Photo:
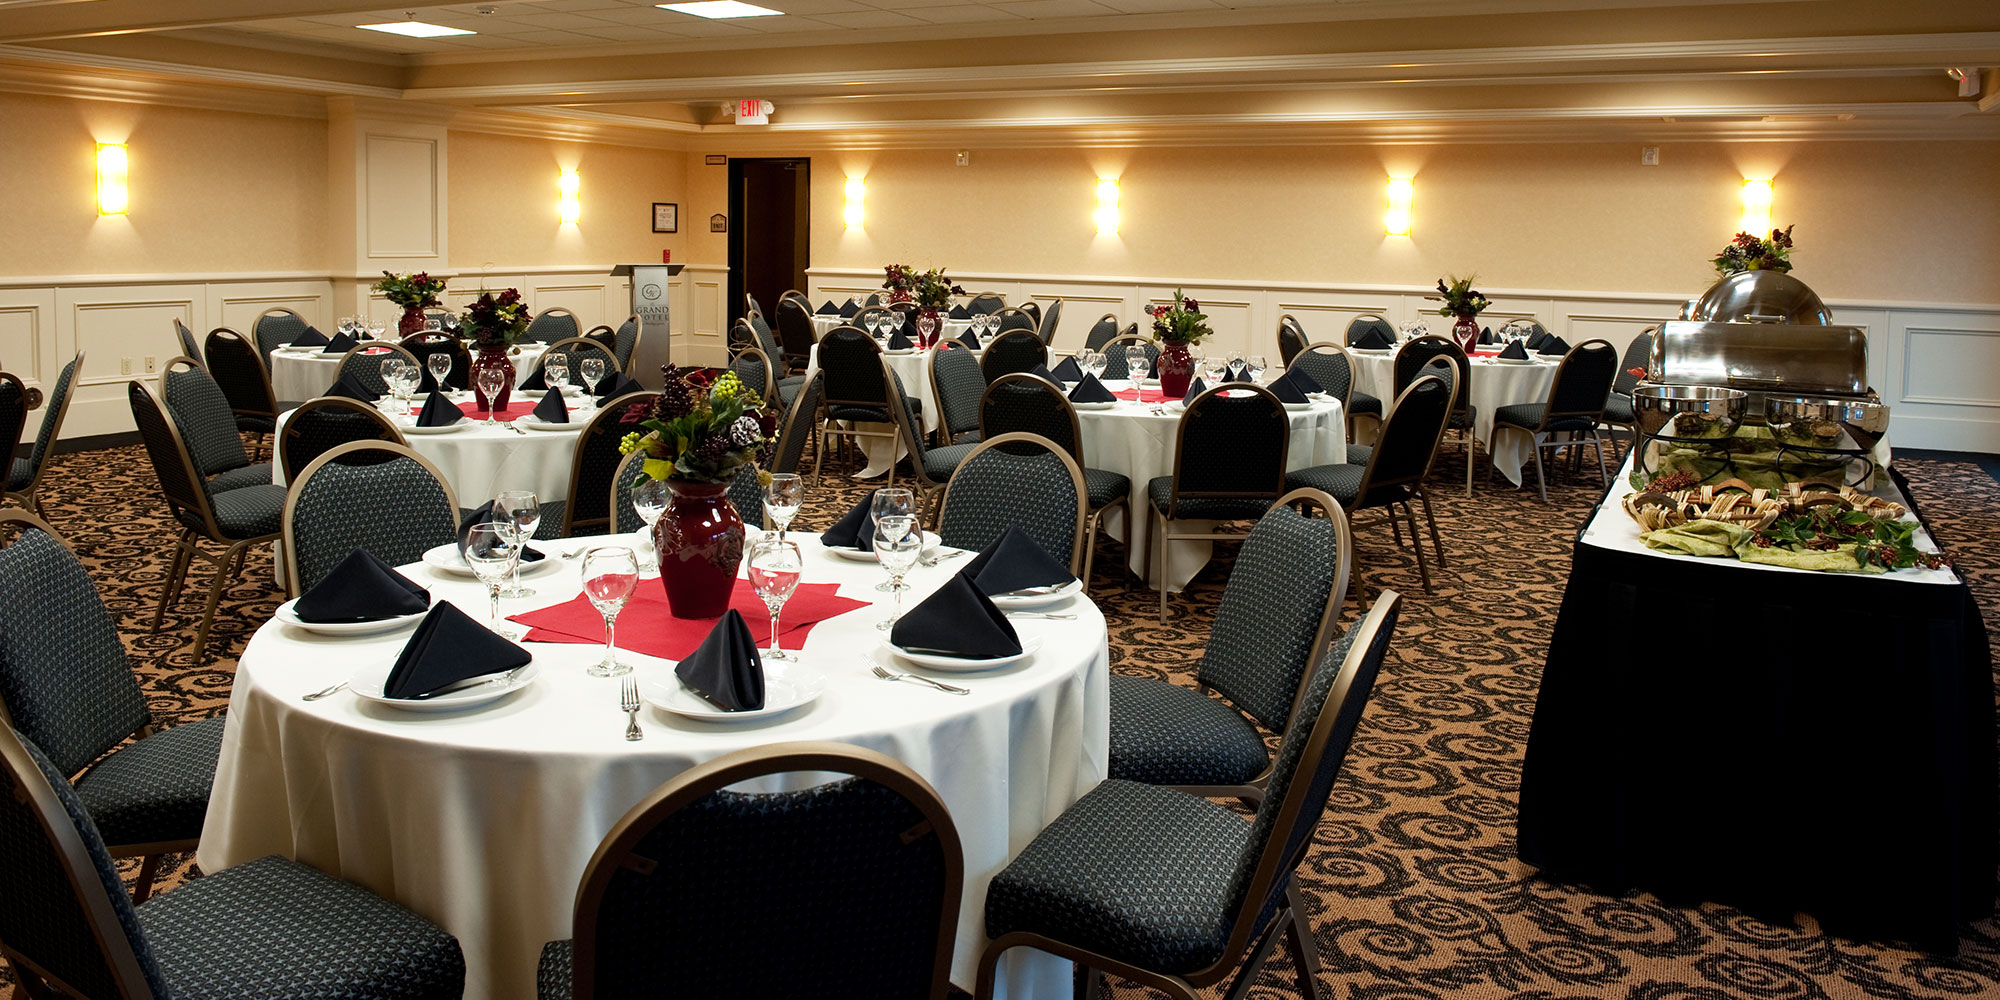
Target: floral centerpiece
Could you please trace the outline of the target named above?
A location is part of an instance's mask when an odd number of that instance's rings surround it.
[[[423,329],[425,320],[422,310],[442,304],[440,297],[446,286],[446,278],[432,278],[427,272],[399,275],[384,270],[382,279],[371,286],[371,290],[382,293],[390,302],[403,308],[403,314],[399,322],[399,334],[408,336]]]
[[[948,307],[953,296],[967,294],[965,290],[946,277],[944,268],[933,268],[920,272],[907,265],[894,264],[885,266],[884,289],[890,292],[891,302],[915,302],[924,309],[934,310]]]
[[[1461,277],[1451,275],[1437,281],[1438,296],[1434,297],[1443,304],[1437,310],[1438,315],[1456,317],[1451,338],[1469,355],[1478,341],[1480,330],[1476,317],[1491,304],[1490,300],[1471,286],[1477,275]]]
[[[692,370],[663,365],[664,388],[653,402],[632,404],[619,420],[640,427],[620,439],[621,453],[643,453],[642,475],[668,483],[670,504],[652,528],[671,614],[683,618],[716,618],[728,610],[742,553],[744,527],[726,493],[730,482],[748,465],[762,461],[775,444],[777,421],[758,394],[744,386],[732,371],[705,385]],[[760,468],[758,479],[769,478]]]
[[[505,408],[518,375],[508,357],[508,349],[525,333],[530,316],[518,290],[510,288],[496,294],[484,290],[461,317],[461,327],[465,335],[479,351],[471,366],[470,381],[483,409],[490,411]],[[482,384],[499,383],[499,391],[490,400]],[[494,373],[490,379],[481,377],[486,372]]]
[[[1171,301],[1166,304],[1149,304],[1144,307],[1145,313],[1152,318],[1152,333],[1161,346],[1156,366],[1163,396],[1169,398],[1184,397],[1193,372],[1194,362],[1190,348],[1205,339],[1213,332],[1206,322],[1208,316],[1200,311],[1200,303],[1177,288]]]
[[[1791,235],[1793,227],[1788,225],[1784,230],[1773,229],[1769,236],[1761,239],[1747,232],[1738,232],[1729,244],[1711,262],[1717,273],[1725,277],[1748,270],[1770,270],[1782,273],[1792,269],[1788,256],[1794,245]]]

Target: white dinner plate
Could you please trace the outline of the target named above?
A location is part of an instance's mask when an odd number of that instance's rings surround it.
[[[311,632],[335,636],[361,636],[396,631],[414,625],[422,620],[428,612],[417,612],[412,614],[380,620],[361,622],[310,622],[299,619],[294,612],[298,598],[284,602],[279,606],[274,614],[274,618],[283,623]]]
[[[413,423],[396,422],[399,431],[404,434],[427,435],[453,433],[474,425],[475,421],[468,418],[441,426],[420,426]]]
[[[1311,401],[1300,403],[1285,402],[1282,404],[1287,411],[1301,411],[1315,409],[1319,404]]]
[[[1012,609],[1023,610],[1042,607],[1065,600],[1082,590],[1082,581],[1073,578],[1070,582],[1048,593],[1000,595],[989,598],[994,605],[1004,610]]]
[[[919,349],[914,348],[896,349],[884,349],[880,352],[886,356],[906,356],[916,353]]]
[[[641,695],[647,703],[662,711],[703,722],[730,724],[768,719],[809,705],[820,697],[825,687],[824,675],[809,667],[794,663],[766,661],[764,665],[765,677],[765,703],[762,708],[737,712],[726,712],[688,690],[670,667],[642,674],[640,680]]]
[[[358,668],[349,678],[349,687],[357,697],[363,700],[411,712],[430,713],[457,711],[490,703],[531,685],[538,677],[538,668],[532,661],[508,682],[496,683],[507,674],[498,673],[467,681],[464,686],[424,699],[399,699],[385,697],[381,692],[395,664],[392,659]]]
[[[280,353],[295,355],[309,355],[323,352],[324,345],[316,346],[302,346],[284,345],[276,349]]]
[[[1371,349],[1349,348],[1351,353],[1372,356],[1388,356],[1394,353],[1394,349]]]
[[[530,413],[517,418],[514,422],[530,430],[550,432],[573,431],[579,431],[584,428],[586,421],[572,421],[564,423],[556,423],[546,422]]]
[[[1108,410],[1117,407],[1120,401],[1105,402],[1072,403],[1072,408],[1078,411],[1095,411]]]
[[[452,575],[473,577],[474,573],[469,565],[458,552],[457,545],[453,542],[434,547],[423,554],[422,561],[430,567]],[[522,577],[530,576],[559,564],[564,560],[551,548],[542,548],[538,545],[538,550],[545,552],[547,557],[539,561],[524,564],[521,568]]]
[[[824,550],[838,557],[858,562],[877,562],[877,557],[872,549],[864,550],[845,547],[827,546],[823,544]],[[922,553],[928,553],[940,543],[940,536],[934,532],[924,531]]]
[[[1490,359],[1486,359],[1496,364],[1511,365],[1529,365],[1537,363],[1531,358],[1514,359],[1495,357]]]
[[[1023,652],[1013,656],[984,659],[972,659],[929,653],[920,653],[907,651],[885,640],[881,645],[901,658],[918,665],[945,672],[969,672],[993,669],[1014,664],[1031,656],[1041,647],[1040,637],[1027,637],[1022,640]]]

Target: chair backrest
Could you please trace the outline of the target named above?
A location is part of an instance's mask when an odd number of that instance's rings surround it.
[[[981,401],[979,426],[982,440],[1015,433],[1034,434],[1054,442],[1081,466],[1083,462],[1079,421],[1074,408],[1059,385],[1041,376],[1025,372],[1003,376],[988,387]],[[1017,447],[1008,449],[1018,455],[1023,450]]]
[[[986,378],[977,356],[956,343],[948,343],[930,352],[929,365],[934,397],[940,409],[939,418],[947,439],[980,427],[981,398],[987,387]]]
[[[789,361],[793,355],[800,359],[808,357],[817,338],[810,312],[800,300],[788,298],[780,300],[777,308],[778,338],[763,347],[769,353],[782,347],[782,351],[772,355],[774,361]]]
[[[1067,562],[1073,575],[1079,571],[1083,552],[1083,533],[1088,512],[1088,496],[1079,466],[1058,443],[1034,434],[1010,433],[983,440],[964,460],[950,478],[943,497],[938,528],[943,545],[980,551],[997,540],[1010,524],[1018,527],[1059,561]],[[1025,455],[1014,452],[1023,445],[1029,446]]]
[[[1639,333],[1627,347],[1620,361],[1620,367],[1613,384],[1612,393],[1629,396],[1642,377],[1631,373],[1636,370],[1643,370],[1648,367],[1657,327],[1649,327]]]
[[[1344,408],[1350,403],[1353,387],[1353,362],[1345,347],[1331,343],[1310,344],[1286,362],[1286,368],[1302,371],[1320,385],[1324,391],[1340,400]]]
[[[1053,345],[1057,331],[1063,300],[1059,298],[1050,304],[1045,313],[1039,317],[1038,332],[1041,339],[1045,345]]]
[[[116,868],[96,828],[62,771],[9,728],[0,724],[0,824],[0,879],[8,888],[8,905],[0,907],[0,934],[9,962],[53,983],[65,995],[144,1000],[169,997],[168,990]]]
[[[0,446],[4,446],[9,466],[24,434],[28,410],[28,391],[21,379],[10,373],[0,372]]]
[[[980,365],[985,378],[988,383],[1008,374],[1031,371],[1047,362],[1048,347],[1031,328],[1005,329],[988,341],[980,359]]]
[[[997,312],[1005,307],[1005,297],[998,292],[982,292],[973,294],[966,306],[967,312],[971,314],[989,314]]]
[[[1188,404],[1179,421],[1169,511],[1170,516],[1182,498],[1276,498],[1282,495],[1291,427],[1282,402],[1266,388],[1249,384],[1232,383],[1207,389]]]
[[[200,362],[204,360],[200,345],[197,341],[191,329],[176,316],[172,321],[174,329],[180,345],[180,354],[193,358]]]
[[[752,463],[742,466],[727,485],[725,496],[736,510],[740,519],[747,525],[763,530],[764,526],[763,490],[757,465]]]
[[[190,358],[176,357],[168,360],[162,369],[161,382],[168,411],[187,446],[198,472],[206,478],[249,465],[248,455],[236,426],[234,414],[228,400],[209,373]]]
[[[46,468],[52,445],[57,440],[70,403],[74,396],[75,384],[86,354],[80,350],[61,371],[45,404],[43,418],[29,456],[32,477],[24,492],[33,494]]]
[[[625,434],[643,430],[635,422],[625,423],[626,412],[635,405],[650,411],[660,393],[643,391],[630,393],[603,403],[581,432],[574,452],[561,538],[607,534],[612,523],[606,513],[617,470],[622,456],[618,446]]]
[[[816,372],[801,388],[785,417],[779,435],[779,442],[773,453],[770,469],[773,473],[793,473],[798,471],[806,445],[813,437],[819,412],[824,400],[824,375]]]
[[[736,752],[683,772],[646,797],[613,826],[587,866],[574,911],[573,996],[656,996],[660,988],[659,943],[672,941],[677,952],[701,957],[674,972],[673,993],[699,997],[919,998],[945,996],[963,885],[962,847],[951,816],[935,790],[905,764],[871,750],[834,743],[780,743]],[[728,791],[726,787],[766,775],[824,772],[851,776],[798,791],[752,794]],[[775,913],[791,931],[782,949],[773,950],[768,937],[745,929],[767,924]]]
[[[1149,372],[1156,366],[1160,350],[1158,343],[1148,337],[1129,331],[1108,341],[1102,349],[1107,359],[1102,379],[1128,379],[1131,374],[1126,354],[1130,346],[1136,345],[1143,348],[1148,358]]]
[[[1348,519],[1336,500],[1318,489],[1299,489],[1286,494],[1258,521],[1242,544],[1218,608],[1196,676],[1198,683],[1222,693],[1271,732],[1281,732],[1294,710],[1305,681],[1332,640],[1348,586],[1352,563],[1352,543]],[[1293,504],[1318,506],[1323,517],[1309,517]]]
[[[1393,344],[1398,333],[1390,323],[1380,316],[1371,314],[1363,314],[1355,317],[1348,324],[1345,336],[1345,343],[1350,346],[1371,330],[1378,331]]]
[[[789,288],[780,294],[780,301],[787,299],[796,299],[807,305],[810,309],[810,302],[803,291],[795,288]]]
[[[376,441],[353,441],[336,446],[315,458],[289,486],[281,524],[287,593],[295,597],[311,589],[356,549],[366,549],[392,567],[419,561],[426,550],[455,540],[459,519],[457,496],[438,468],[405,444]]]
[[[1030,315],[1036,321],[1038,328],[1042,317],[1043,310],[1039,303],[1031,299],[1021,302],[1019,307],[1022,311]]]
[[[869,294],[861,304],[870,307],[878,306],[882,304],[882,295],[878,292]]]
[[[290,344],[308,328],[308,324],[301,314],[289,308],[277,307],[265,311],[253,321],[251,335],[260,354],[267,358],[274,349]]]
[[[1425,366],[1435,358],[1444,357],[1449,359],[1457,370],[1456,395],[1453,402],[1453,412],[1462,412],[1470,406],[1471,365],[1462,348],[1448,338],[1435,335],[1425,335],[1406,342],[1397,349],[1393,361],[1392,393],[1399,396]]]
[[[234,330],[224,327],[210,331],[206,339],[206,367],[228,401],[233,413],[275,418],[277,412],[276,402],[265,361],[252,343]]]
[[[374,407],[360,401],[338,396],[322,396],[304,402],[289,415],[278,435],[275,448],[275,460],[287,483],[295,483],[308,465],[333,448],[351,442],[371,441],[407,444],[405,438],[391,420]]]
[[[759,339],[746,318],[737,318],[730,327],[726,343],[727,350],[734,352],[748,346],[761,346]]]
[[[844,324],[829,331],[820,340],[817,358],[818,368],[825,378],[825,397],[829,405],[880,407],[889,399],[882,374],[881,347],[865,331]]]
[[[893,388],[894,396],[888,410],[896,427],[913,474],[919,483],[929,487],[941,486],[943,482],[931,478],[924,466],[927,449],[925,441],[926,435],[921,418],[911,410],[910,402],[899,374],[891,367],[887,358],[881,358],[878,362],[882,370],[884,380]]]
[[[133,379],[128,385],[128,398],[137,428],[161,487],[163,498],[182,525],[214,538],[223,537],[209,504],[204,478],[197,473],[192,457],[163,404],[143,381]]]
[[[623,373],[623,369],[618,363],[614,353],[595,340],[581,337],[573,337],[550,343],[538,361],[545,360],[555,353],[567,355],[571,384],[582,385],[582,380],[579,374],[579,362],[586,357],[599,357],[606,363],[606,378]]]
[[[1309,341],[1299,321],[1290,314],[1285,314],[1280,317],[1277,333],[1278,349],[1281,364],[1289,367],[1296,356],[1307,348]]]
[[[1112,313],[1106,313],[1095,322],[1087,333],[1083,347],[1089,350],[1098,350],[1118,335],[1118,317]]]
[[[74,775],[151,722],[149,707],[135,677],[115,624],[87,571],[51,527],[23,511],[0,512],[0,524],[21,526],[17,539],[0,553],[0,582],[9,598],[0,604],[0,708],[11,725],[39,745],[64,776]]]
[[[1528,318],[1522,321],[1528,323],[1530,328],[1525,341],[1525,349],[1532,351],[1539,350],[1544,344],[1553,339],[1553,335],[1535,319]]]
[[[775,387],[775,378],[770,359],[757,347],[747,347],[738,351],[729,366],[741,383],[764,398],[769,403],[775,403],[778,398]]]
[[[334,383],[349,375],[358,384],[379,396],[389,395],[389,390],[380,370],[382,362],[392,357],[399,357],[407,363],[420,366],[422,362],[406,349],[396,344],[369,341],[356,344],[343,355],[336,369]]]
[[[621,372],[628,371],[642,338],[644,330],[644,323],[641,317],[635,314],[630,316],[618,326],[613,339],[612,348]]]
[[[1376,490],[1420,481],[1428,475],[1450,418],[1455,376],[1454,370],[1441,366],[1428,368],[1395,399],[1384,417],[1354,501],[1356,507],[1371,506],[1371,494]]]
[[[1579,417],[1588,419],[1594,424],[1603,412],[1617,373],[1618,355],[1614,346],[1602,338],[1588,340],[1574,346],[1561,360],[1550,388],[1545,411],[1545,421]]]
[[[753,294],[746,291],[744,294],[747,312],[752,313],[762,314],[764,310],[761,304]]]
[[[999,331],[1003,333],[1014,330],[1036,331],[1038,324],[1036,318],[1020,307],[1007,307],[992,312],[1000,319]]]
[[[530,321],[524,334],[525,339],[545,343],[552,343],[566,339],[582,337],[583,329],[577,317],[566,308],[552,307],[535,315]]]
[[[437,331],[416,333],[398,342],[421,366],[427,366],[432,355],[443,354],[452,359],[444,380],[447,388],[463,390],[470,388],[471,353],[462,340],[453,334]],[[426,389],[436,387],[427,367],[419,388]]]

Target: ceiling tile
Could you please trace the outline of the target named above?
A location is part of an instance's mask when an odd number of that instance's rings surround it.
[[[1020,16],[985,5],[963,3],[903,10],[901,12],[929,23],[960,23],[1014,21],[1023,20]]]
[[[924,22],[897,12],[884,10],[866,10],[852,12],[817,15],[815,19],[846,28],[887,28],[920,25]]]
[[[1089,0],[1020,0],[1020,2],[1004,2],[991,4],[997,8],[1029,18],[1050,18],[1100,16],[1117,12]]]
[[[764,0],[759,5],[782,10],[789,14],[804,15],[815,15],[827,13],[850,12],[871,9],[871,5],[853,0]]]
[[[1123,13],[1140,13],[1171,12],[1195,10],[1214,10],[1228,5],[1214,0],[1095,0],[1096,3]]]
[[[488,19],[511,25],[525,25],[539,29],[560,29],[597,27],[615,23],[591,16],[569,13],[541,13],[506,16]]]

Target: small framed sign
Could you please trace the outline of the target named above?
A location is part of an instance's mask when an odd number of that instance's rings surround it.
[[[710,219],[710,231],[713,233],[723,233],[727,232],[727,217],[723,214],[713,214]]]
[[[652,231],[658,233],[678,233],[678,203],[652,203]]]
[[[726,165],[728,161],[727,154],[705,154],[705,165]]]

